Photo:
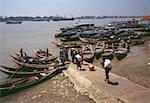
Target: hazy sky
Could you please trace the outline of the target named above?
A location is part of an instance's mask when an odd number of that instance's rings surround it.
[[[0,0],[0,16],[54,16],[59,15],[71,17],[72,16],[84,16],[89,15],[93,16],[112,15],[135,15],[150,15],[150,0]]]

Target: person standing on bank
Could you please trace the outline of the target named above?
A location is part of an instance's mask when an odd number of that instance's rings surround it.
[[[111,63],[112,62],[108,59],[105,59],[104,64],[105,74],[106,76],[105,81],[109,83],[109,73],[112,68]]]
[[[72,48],[70,53],[72,60],[73,63],[75,63],[75,55],[78,53]]]
[[[65,65],[65,53],[63,48],[60,48],[60,54],[59,52],[60,58],[62,65]]]

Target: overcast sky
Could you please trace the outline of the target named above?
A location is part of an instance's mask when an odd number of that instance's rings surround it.
[[[129,16],[134,15],[136,16],[141,15],[150,15],[150,0],[0,0],[0,16],[54,16],[58,15],[70,17],[73,16],[73,17],[80,16],[93,16],[114,15],[120,15],[124,16],[125,15]]]

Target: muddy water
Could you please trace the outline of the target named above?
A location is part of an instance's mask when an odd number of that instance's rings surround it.
[[[14,66],[14,62],[12,60],[9,55],[15,52],[18,52],[20,48],[24,48],[22,49],[29,55],[35,55],[33,50],[39,48],[44,49],[49,48],[50,52],[55,55],[58,56],[58,48],[54,47],[56,46],[50,43],[53,41],[57,42],[58,41],[54,36],[58,31],[60,27],[72,26],[76,24],[77,23],[94,23],[96,26],[106,24],[112,21],[118,21],[121,19],[102,19],[100,20],[83,20],[67,21],[51,22],[53,21],[47,22],[24,22],[21,24],[10,24],[0,23],[0,65],[13,66]],[[142,45],[141,46],[137,46],[131,47],[131,50],[127,57],[121,61],[119,61],[114,58],[112,62],[113,64],[113,68],[112,72],[125,77],[131,80],[147,87],[150,87],[150,81],[148,81],[150,77],[150,70],[148,66],[147,65],[148,62],[150,62],[150,50]],[[94,62],[97,66],[101,66],[100,64],[100,60]],[[1,73],[0,74],[0,78],[4,78],[8,76]]]

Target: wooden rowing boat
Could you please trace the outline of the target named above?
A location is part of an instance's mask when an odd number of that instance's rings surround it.
[[[94,39],[89,38],[85,38],[79,37],[80,41],[84,43],[92,44],[96,44],[96,40]]]
[[[101,44],[99,41],[96,45],[95,49],[94,50],[94,54],[97,60],[101,57],[101,55],[104,51],[104,44]]]
[[[32,76],[40,73],[44,73],[48,72],[48,69],[46,70],[47,69],[41,70],[30,68],[25,67],[17,68],[13,68],[4,66],[0,66],[3,68],[0,68],[0,72],[1,71],[9,75],[10,76],[14,74],[13,78],[14,77],[15,78],[19,78]]]
[[[127,56],[128,49],[119,47],[119,49],[118,47],[115,51],[115,55],[118,60],[121,60]]]
[[[26,61],[25,59],[13,56],[14,55],[10,55],[15,63],[23,67],[26,67],[39,69],[43,69],[47,68],[51,66],[51,67],[54,66],[55,66],[55,64],[51,65],[53,64],[43,64],[38,62],[34,62]]]
[[[100,56],[102,56],[102,59],[108,59],[112,60],[114,55],[113,56],[114,52],[114,49],[110,49],[106,48],[105,50],[104,48],[104,53]]]
[[[94,59],[94,52],[91,50],[93,49],[87,46],[86,46],[84,47],[83,48],[82,52],[83,56],[83,60],[84,60],[89,63],[92,63]]]
[[[38,84],[48,79],[53,77],[59,73],[63,71],[62,70],[66,69],[69,67],[67,66],[62,66],[58,67],[56,69],[50,70],[48,71],[50,72],[45,73],[41,73],[28,78],[23,78],[21,82],[17,81],[6,85],[2,84],[4,85],[0,85],[0,97],[1,97],[12,94],[25,89],[29,88]]]
[[[67,44],[63,43],[59,43],[51,42],[54,44],[59,47],[63,47],[72,48],[81,48],[81,45],[76,43],[72,43],[68,44],[67,42]]]
[[[39,60],[44,60],[46,62],[53,61],[58,57],[51,55],[53,54],[48,53],[48,48],[47,50],[47,51],[46,51],[39,49],[40,50],[36,50],[36,56],[42,59]]]

